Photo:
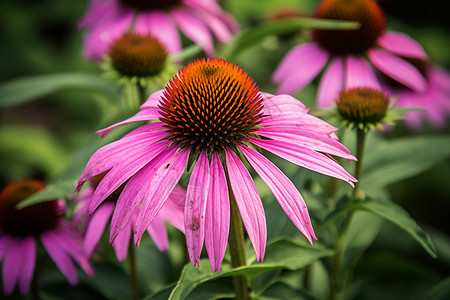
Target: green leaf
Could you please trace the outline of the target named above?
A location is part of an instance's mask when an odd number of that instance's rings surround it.
[[[2,125],[0,129],[0,153],[2,153],[2,160],[11,160],[16,161],[22,164],[28,164],[43,171],[49,175],[53,175],[62,169],[67,158],[67,152],[57,139],[47,131],[43,129],[27,126]]]
[[[375,192],[389,184],[414,176],[423,172],[450,156],[450,136],[419,136],[415,137],[384,141],[380,140],[372,147],[368,148],[367,154],[366,154],[361,183],[361,188],[366,191]]]
[[[290,19],[258,26],[258,27],[245,30],[238,34],[233,41],[225,51],[223,55],[225,57],[232,60],[237,54],[247,48],[255,45],[261,41],[264,38],[269,35],[279,34],[287,32],[292,32],[293,30],[297,30],[309,28],[326,29],[353,30],[359,28],[359,22],[347,21],[329,20],[313,18],[298,18],[296,19]]]
[[[414,221],[404,209],[395,203],[390,201],[389,201],[368,198],[363,201],[354,204],[353,209],[365,210],[378,216],[402,229],[418,242],[429,254],[431,256],[435,258],[437,257],[437,252],[435,247],[431,240],[430,236]]]
[[[5,107],[15,105],[34,100],[61,90],[68,89],[76,89],[87,90],[93,92],[98,92],[107,96],[108,98],[113,99],[117,98],[117,94],[111,91],[111,86],[103,79],[100,76],[88,73],[59,73],[55,74],[50,74],[26,77],[21,78],[2,83],[0,86],[0,107]]]
[[[258,299],[263,300],[271,300],[280,299],[282,294],[282,299],[301,300],[311,300],[316,299],[304,291],[295,288],[285,283],[281,282],[276,282],[267,289]]]
[[[270,243],[267,247],[266,255],[263,263],[256,263],[232,269],[229,264],[223,264],[220,274],[212,273],[208,258],[200,260],[200,267],[194,267],[189,264],[183,270],[181,276],[169,299],[186,299],[194,289],[206,283],[219,278],[237,275],[243,275],[251,278],[265,271],[279,269],[285,269],[293,271],[300,269],[314,262],[323,257],[333,255],[334,251],[323,247],[319,245],[312,246],[304,242],[293,239],[281,239]]]
[[[69,181],[58,181],[50,184],[46,186],[46,188],[39,192],[34,194],[18,204],[16,208],[20,209],[24,208],[30,205],[36,204],[42,202],[56,199],[63,198],[70,194],[74,193],[75,181],[71,180]]]

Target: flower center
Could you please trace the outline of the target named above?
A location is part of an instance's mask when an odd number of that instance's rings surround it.
[[[121,72],[126,75],[133,76],[149,76],[159,73],[163,68],[168,55],[168,53],[164,46],[155,38],[150,35],[143,35],[136,33],[127,33],[115,41],[111,46],[108,54],[111,59],[114,66]]]
[[[60,214],[59,213],[58,205],[56,200],[47,201],[28,206],[22,209],[16,209],[17,204],[45,187],[43,183],[35,180],[22,180],[12,183],[2,190],[0,197],[0,228],[2,232],[17,236],[23,236],[33,234],[39,234],[48,230],[52,229],[57,225]]]
[[[263,104],[258,88],[253,80],[240,67],[222,59],[209,58],[195,61],[185,67],[168,83],[163,94],[160,107],[162,116],[160,120],[165,123],[168,130],[171,134],[170,139],[184,147],[189,146],[195,151],[199,150],[220,151],[224,149],[233,149],[238,143],[242,143],[255,130],[261,121]]]
[[[324,0],[319,6],[314,16],[319,18],[356,21],[360,23],[360,28],[356,30],[327,30],[317,29],[312,32],[313,39],[325,49],[331,53],[339,55],[350,54],[362,54],[372,47],[376,45],[377,40],[386,28],[386,22],[384,14],[378,4],[373,0]]]
[[[383,92],[370,88],[363,88],[359,87],[357,88],[353,88],[341,91],[338,99],[336,103],[339,113],[344,120],[358,124],[360,123],[364,125],[370,123],[375,124],[381,121],[386,115],[387,110],[389,106],[389,99]]]
[[[181,0],[119,0],[121,4],[132,9],[139,10],[156,10],[160,9],[162,10],[166,9],[166,10],[178,5],[183,1]]]

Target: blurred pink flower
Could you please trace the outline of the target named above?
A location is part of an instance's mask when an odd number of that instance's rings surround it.
[[[78,208],[75,214],[74,219],[82,223],[87,223],[84,238],[84,250],[87,256],[91,256],[103,233],[111,217],[115,207],[115,201],[104,201],[92,214],[88,216],[88,205],[96,189],[90,186],[76,200]],[[155,218],[152,223],[148,226],[147,231],[157,247],[161,251],[167,250],[169,245],[167,231],[164,222],[165,221],[177,228],[184,233],[184,224],[183,220],[184,204],[186,193],[181,187],[175,187],[168,199]],[[126,259],[132,233],[136,219],[139,210],[137,210],[131,220],[115,239],[113,245],[118,260],[122,261]]]
[[[412,128],[417,129],[421,127],[423,121],[427,121],[433,126],[437,128],[445,127],[447,119],[450,114],[450,73],[443,69],[434,65],[429,65],[424,71],[428,84],[426,91],[422,93],[418,93],[404,86],[397,85],[391,86],[392,82],[388,81],[382,86],[394,98],[398,97],[393,106],[401,108],[418,108],[419,110],[410,111],[405,114],[407,125]]]
[[[422,47],[414,40],[402,33],[385,31],[386,23],[384,14],[375,0],[358,0],[354,1],[334,0],[323,0],[314,15],[318,18],[322,18],[355,21],[360,22],[360,28],[356,30],[327,30],[317,29],[312,32],[313,41],[299,45],[288,52],[275,71],[272,77],[272,81],[279,84],[278,93],[294,94],[313,80],[324,68],[325,70],[320,81],[317,96],[317,106],[322,107],[328,107],[332,106],[341,90],[361,86],[377,89],[381,89],[380,83],[375,74],[374,68],[394,80],[419,93],[427,91],[427,81],[417,68],[405,58],[418,59],[428,59]]]
[[[99,184],[90,202],[89,211],[93,211],[109,195],[122,184],[128,180],[118,200],[112,219],[112,234],[117,237],[139,207],[139,211],[135,226],[135,242],[139,243],[142,234],[158,213],[184,173],[187,165],[189,170],[193,165],[187,190],[184,217],[185,230],[188,252],[193,265],[198,264],[204,240],[213,271],[219,271],[226,248],[229,233],[230,209],[227,177],[247,232],[255,250],[257,261],[261,261],[264,256],[266,241],[266,223],[264,210],[254,182],[243,161],[246,159],[268,186],[289,218],[311,243],[316,238],[304,200],[292,182],[269,160],[255,149],[264,149],[293,163],[320,173],[347,181],[352,185],[357,180],[328,155],[335,155],[350,160],[355,159],[347,148],[338,142],[334,132],[336,128],[321,120],[308,114],[308,110],[302,103],[288,95],[276,96],[260,92],[253,80],[239,67],[222,59],[213,58],[194,61],[183,68],[168,84],[165,89],[153,93],[141,107],[141,111],[131,118],[99,131],[103,136],[119,125],[140,121],[158,121],[139,127],[121,139],[103,147],[93,154],[77,183],[77,190],[90,178],[106,170],[110,170]]]
[[[112,42],[134,27],[135,32],[143,34],[150,34],[160,40],[167,48],[170,54],[178,53],[182,47],[178,29],[196,44],[201,45],[208,55],[212,55],[214,51],[212,33],[222,42],[229,42],[232,32],[237,30],[238,26],[235,20],[221,9],[215,0],[167,0],[163,1],[149,0],[91,0],[86,13],[79,24],[87,30],[84,40],[84,53],[87,59],[99,60],[106,54]]]
[[[22,180],[9,184],[0,195],[0,259],[3,263],[2,275],[5,294],[10,295],[17,284],[22,294],[28,294],[34,274],[36,263],[37,240],[40,240],[49,255],[72,286],[77,283],[77,270],[72,260],[76,261],[84,270],[88,274],[92,276],[94,272],[83,250],[81,235],[71,223],[61,218],[65,209],[64,200],[55,200],[38,203],[19,210],[15,206],[29,196],[44,188],[43,183],[33,180]]]

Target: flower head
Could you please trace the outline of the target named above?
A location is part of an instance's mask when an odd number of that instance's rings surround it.
[[[263,259],[266,241],[266,224],[264,210],[254,182],[244,163],[248,161],[269,187],[288,216],[309,241],[316,238],[304,200],[294,185],[278,168],[256,149],[264,149],[303,167],[347,181],[352,185],[356,180],[331,158],[329,154],[343,157],[349,160],[354,158],[346,148],[338,142],[333,132],[337,129],[323,121],[308,114],[308,110],[301,102],[287,95],[276,96],[260,92],[251,78],[239,67],[222,59],[213,58],[197,60],[184,67],[163,90],[153,93],[141,107],[141,111],[129,119],[99,131],[103,135],[120,125],[141,120],[152,120],[157,121],[136,129],[121,139],[98,150],[89,161],[77,184],[77,190],[88,179],[106,170],[110,170],[98,186],[91,202],[93,209],[119,186],[127,181],[117,203],[112,221],[113,235],[119,234],[136,210],[140,208],[135,225],[135,240],[138,244],[143,233],[162,207],[184,173],[186,166],[193,165],[187,189],[184,216],[185,233],[191,263],[198,264],[204,241],[213,271],[219,271],[226,247],[230,220],[229,193],[233,193],[245,227],[255,250],[258,262]],[[231,190],[227,189],[229,180]]]
[[[9,295],[13,292],[15,286],[18,285],[22,294],[28,294],[33,276],[36,263],[36,239],[40,239],[47,252],[71,284],[77,284],[77,272],[72,260],[76,261],[90,276],[94,272],[88,261],[88,257],[83,253],[80,235],[71,224],[61,218],[64,213],[64,201],[53,200],[31,205],[21,209],[16,208],[18,204],[28,197],[41,190],[45,187],[43,183],[35,180],[22,180],[12,183],[3,189],[0,195],[0,261],[3,261],[3,278],[4,292]]]
[[[111,45],[104,63],[102,65],[105,72],[105,76],[117,80],[121,83],[139,84],[143,87],[150,85],[159,88],[163,86],[173,75],[178,68],[170,60],[166,48],[155,38],[151,35],[140,34],[133,32],[129,32],[114,41]]]
[[[293,48],[283,59],[273,75],[272,80],[279,85],[278,92],[285,93],[296,93],[315,78],[325,67],[329,63],[320,81],[317,97],[317,106],[322,107],[331,107],[341,90],[356,87],[368,87],[381,90],[381,85],[376,75],[376,71],[407,87],[416,92],[424,92],[427,87],[427,81],[421,73],[408,59],[427,59],[427,55],[418,43],[402,33],[385,31],[386,23],[384,14],[375,0],[323,0],[314,15],[319,18],[326,18],[343,20],[356,21],[360,23],[360,28],[356,30],[335,30],[315,29],[312,33],[312,41]]]
[[[149,0],[91,0],[87,11],[80,24],[87,29],[84,44],[84,51],[86,58],[94,60],[101,60],[113,42],[127,32],[131,30],[141,34],[151,34],[161,42],[168,50],[170,54],[178,53],[181,49],[181,40],[177,28],[195,43],[202,46],[209,55],[213,54],[213,33],[222,43],[230,40],[232,31],[237,30],[237,24],[234,19],[223,11],[215,0],[167,0],[163,1]]]
[[[90,187],[84,191],[76,200],[78,208],[75,214],[75,220],[85,223],[84,248],[86,255],[91,256],[103,233],[111,217],[120,194],[123,190],[124,184],[111,194],[107,198],[90,216],[87,212],[89,204],[94,194],[95,190],[100,183],[102,178],[106,175],[106,172],[93,177],[89,181]],[[160,251],[168,250],[168,242],[167,231],[163,221],[166,221],[184,233],[183,218],[183,208],[186,191],[177,186],[172,192],[168,199],[155,218],[152,223],[148,226],[147,231]],[[115,238],[113,245],[116,255],[119,261],[125,260],[127,256],[131,237],[138,211],[136,211],[130,223]]]
[[[365,131],[374,129],[375,127],[382,128],[382,124],[387,122],[386,116],[389,108],[389,99],[385,93],[371,88],[351,88],[353,89],[344,90],[340,92],[338,99],[336,102],[338,112],[344,124],[352,128],[355,127]]]

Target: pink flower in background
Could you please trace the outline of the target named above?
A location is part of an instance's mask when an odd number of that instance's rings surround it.
[[[10,295],[18,284],[21,294],[28,294],[36,265],[37,242],[40,241],[49,255],[72,286],[77,283],[77,270],[73,261],[77,262],[84,270],[88,274],[92,276],[94,272],[83,250],[81,235],[71,223],[61,218],[65,209],[63,201],[55,200],[38,203],[19,210],[15,206],[29,196],[44,188],[43,184],[34,180],[22,180],[10,184],[0,193],[0,259],[3,263],[2,275],[5,294]]]
[[[192,265],[198,264],[204,241],[213,271],[219,271],[225,252],[229,233],[230,213],[229,192],[233,194],[249,237],[255,250],[257,261],[261,261],[264,256],[266,241],[266,223],[264,210],[254,182],[244,162],[248,162],[269,187],[287,215],[308,240],[316,239],[305,202],[293,183],[271,162],[257,150],[266,150],[298,165],[326,175],[347,181],[352,185],[357,180],[328,155],[335,155],[350,160],[355,159],[347,148],[338,142],[334,132],[336,128],[321,120],[308,114],[308,110],[302,103],[288,95],[272,95],[260,92],[253,80],[239,67],[225,60],[214,58],[195,61],[183,68],[164,89],[152,94],[135,116],[100,131],[103,136],[117,126],[132,122],[152,120],[156,121],[138,128],[119,140],[101,148],[92,156],[78,181],[76,190],[80,189],[84,182],[96,175],[109,170],[96,189],[89,206],[90,213],[121,185],[125,183],[116,205],[111,224],[113,238],[120,234],[139,208],[135,226],[135,242],[139,243],[141,236],[160,211],[187,168],[192,171],[187,189],[184,219],[187,246]],[[227,189],[227,176],[231,190]]]
[[[422,47],[414,40],[402,33],[385,31],[386,23],[384,15],[375,0],[356,0],[352,1],[338,0],[323,0],[316,11],[315,17],[320,18],[357,21],[361,24],[358,30],[325,30],[317,29],[312,32],[312,42],[299,45],[288,52],[279,65],[272,76],[272,80],[279,85],[278,92],[292,94],[298,91],[313,80],[324,68],[325,70],[320,81],[317,96],[317,106],[322,107],[332,107],[340,90],[361,86],[380,89],[381,85],[375,74],[374,68],[385,75],[416,92],[421,93],[427,91],[427,81],[417,68],[405,58],[426,60],[427,56]]]
[[[108,50],[111,43],[133,27],[135,32],[143,34],[150,34],[160,40],[167,48],[170,54],[178,53],[182,48],[179,30],[196,44],[201,45],[208,55],[214,54],[213,41],[213,34],[222,42],[229,42],[232,32],[237,30],[238,26],[234,19],[222,10],[215,0],[167,0],[163,1],[151,0],[91,0],[87,11],[79,25],[87,30],[84,42],[84,53],[87,59],[100,60]]]
[[[95,187],[88,187],[80,196],[76,201],[79,207],[75,214],[75,220],[79,221],[83,221],[87,223],[84,237],[84,248],[86,255],[91,256],[102,235],[107,225],[110,220],[116,204],[115,203],[121,191],[115,192],[94,211],[92,215],[88,216],[88,205],[95,191]],[[184,233],[184,224],[183,219],[184,203],[186,192],[180,187],[175,187],[168,199],[155,218],[152,223],[148,226],[147,231],[157,247],[161,251],[167,250],[169,245],[167,231],[164,222],[165,221],[177,228]],[[117,236],[114,241],[113,247],[119,261],[126,260],[131,237],[138,211],[138,209],[133,216],[131,221]]]
[[[426,91],[422,93],[418,93],[404,86],[396,85],[392,86],[392,81],[383,82],[383,88],[389,92],[391,96],[398,99],[395,101],[394,106],[402,108],[418,108],[419,110],[405,112],[406,124],[412,128],[417,129],[421,127],[423,121],[427,121],[433,126],[437,128],[445,127],[447,119],[450,114],[450,73],[440,67],[433,65],[427,65],[423,71],[427,79],[428,85]]]

